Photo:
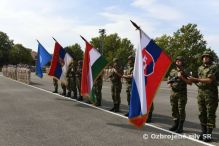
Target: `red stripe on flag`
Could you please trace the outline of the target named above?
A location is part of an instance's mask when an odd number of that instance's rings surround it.
[[[57,41],[55,44],[53,56],[50,68],[48,75],[53,76],[54,76],[55,72],[59,59],[59,54],[61,46]]]
[[[156,93],[157,89],[159,86],[162,80],[165,75],[167,70],[169,67],[171,63],[171,60],[163,51],[160,55],[160,56],[156,62],[155,65],[154,73],[150,76],[147,78],[146,93],[147,101],[146,99],[147,103],[147,110],[149,113],[150,108],[152,104],[152,102]]]
[[[91,90],[90,88],[90,84],[89,71],[90,70],[89,65],[90,61],[90,57],[89,53],[90,51],[93,47],[87,42],[86,41],[86,46],[84,56],[82,70],[81,88],[81,95],[84,96],[88,96]]]

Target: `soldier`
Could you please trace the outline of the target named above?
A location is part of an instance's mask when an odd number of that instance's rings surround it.
[[[171,89],[170,101],[172,108],[172,116],[174,121],[174,125],[168,130],[173,131],[174,131],[178,133],[182,133],[183,131],[183,126],[186,115],[185,108],[187,101],[187,84],[190,84],[191,86],[192,82],[186,78],[188,73],[184,67],[184,61],[182,56],[178,56],[175,61],[175,64],[176,68],[172,69],[168,78],[168,84]]]
[[[94,85],[94,93],[96,97],[96,101],[95,105],[97,106],[101,106],[102,96],[101,89],[102,91],[103,77],[103,73],[100,75],[99,76],[97,79],[95,84]]]
[[[58,93],[58,80],[55,78],[53,78],[53,83],[55,90],[54,89],[53,93]]]
[[[68,92],[67,96],[72,98],[75,99],[77,99],[77,95],[76,80],[76,63],[74,59],[69,65],[66,76],[67,78],[68,85],[67,86]],[[73,90],[73,95],[74,93],[73,97],[71,97],[71,93]]]
[[[111,81],[112,85],[111,84],[111,89],[112,97],[114,105],[112,109],[109,111],[118,112],[119,112],[119,109],[121,101],[120,92],[121,94],[122,84],[121,79],[123,75],[123,71],[119,65],[118,63],[119,63],[117,58],[114,58],[113,61],[113,66],[111,74],[109,77]]]
[[[192,77],[188,78],[193,82],[196,83],[198,87],[198,98],[197,96],[198,101],[199,113],[200,111],[199,118],[200,119],[202,134],[201,132],[200,140],[204,140],[206,142],[210,142],[212,139],[212,132],[215,127],[216,112],[218,105],[218,91],[216,78],[216,74],[217,68],[215,64],[213,64],[213,57],[210,51],[205,51],[201,57],[203,64],[199,67],[198,72],[198,78]],[[208,134],[208,136],[204,135]]]
[[[122,76],[125,78],[127,86],[126,92],[127,94],[127,98],[128,106],[130,106],[130,102],[131,90],[132,79],[134,66],[134,58],[133,56],[129,56],[128,58],[127,73],[127,74]],[[124,115],[126,116],[130,115],[129,114],[129,112]]]
[[[76,73],[76,81],[77,89],[79,93],[79,98],[78,96],[77,100],[82,101],[83,99],[83,97],[81,95],[81,89],[80,91],[81,87],[81,83],[82,69],[83,62],[84,61],[80,60],[79,59]]]

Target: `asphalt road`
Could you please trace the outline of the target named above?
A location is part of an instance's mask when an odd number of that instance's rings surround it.
[[[52,94],[53,87],[51,78],[45,75],[43,79],[39,79],[34,75],[32,75],[31,87],[14,81],[0,75],[0,146],[56,146],[93,145],[97,146],[108,145],[123,145],[127,146],[132,145],[150,145],[148,146],[157,145],[184,145],[182,146],[207,145],[189,137],[197,135],[194,134],[199,134],[200,130],[198,115],[197,100],[196,101],[197,89],[195,86],[190,86],[188,90],[188,101],[186,109],[187,116],[184,131],[187,136],[187,138],[182,138],[168,131],[168,129],[172,124],[170,103],[169,102],[169,95],[170,91],[167,87],[165,82],[162,83],[155,98],[155,109],[153,115],[153,119],[152,123],[145,126],[141,129],[137,129],[128,123],[127,117],[121,116],[127,112],[127,104],[125,90],[125,85],[123,85],[123,89],[121,95],[122,100],[121,113],[115,114],[107,111],[113,106],[110,91],[110,82],[104,82],[103,89],[103,104],[101,108],[97,108],[82,102],[80,102],[63,97],[57,94]],[[219,145],[219,129],[215,129],[213,137],[215,141],[210,144]],[[217,117],[217,125],[219,125],[219,120]]]

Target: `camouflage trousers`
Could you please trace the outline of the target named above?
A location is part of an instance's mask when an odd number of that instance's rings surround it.
[[[102,84],[98,83],[99,84],[95,84],[94,87],[94,93],[96,97],[96,102],[97,104],[101,104],[102,96],[101,89],[102,91]]]
[[[66,88],[67,88],[65,84],[61,82],[61,86],[64,94],[66,94]]]
[[[58,80],[53,78],[53,84],[56,92],[57,91],[58,93]]]
[[[77,77],[76,78],[76,84],[77,90],[79,94],[80,97],[81,95],[81,78]]]
[[[128,105],[130,105],[130,101],[131,91],[131,84],[127,84],[126,92],[127,94],[127,99]]]
[[[121,103],[121,99],[120,95],[122,87],[122,83],[121,82],[119,83],[112,83],[111,88],[112,99],[114,104],[120,104]]]
[[[216,112],[218,105],[218,95],[212,96],[207,94],[203,94],[199,93],[197,99],[198,99],[198,103],[199,113],[200,111],[199,116],[199,118],[202,125],[207,125],[207,127],[211,128],[215,128],[216,126]]]
[[[68,83],[67,88],[69,93],[70,91],[70,94],[73,90],[74,96],[77,96],[77,92],[76,83],[76,78],[72,77],[74,78],[68,78]]]
[[[185,109],[187,102],[187,95],[186,93],[182,93],[172,92],[170,97],[170,101],[172,108],[172,114],[173,120],[185,120],[186,114]]]

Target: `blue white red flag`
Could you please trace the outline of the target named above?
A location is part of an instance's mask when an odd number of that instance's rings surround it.
[[[62,74],[62,66],[64,66],[65,62],[64,63],[64,59],[66,52],[60,44],[56,41],[55,44],[54,51],[51,64],[50,68],[49,73],[48,75],[56,77],[57,79],[61,79],[60,78]]]
[[[132,87],[130,102],[129,117],[129,121],[137,127],[142,127],[144,124],[146,120],[156,92],[159,86],[159,85],[167,71],[171,63],[171,60],[158,45],[156,45],[154,41],[150,38],[139,28],[136,28],[140,30],[140,44],[141,48],[136,49],[136,54],[133,74]]]

